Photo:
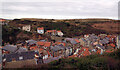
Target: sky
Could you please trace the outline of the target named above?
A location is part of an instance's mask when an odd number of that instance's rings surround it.
[[[21,18],[38,18],[55,19],[76,19],[93,18],[105,18],[114,19],[118,19],[118,4],[119,0],[18,0],[20,1],[16,0],[0,0],[1,1],[0,6],[0,12],[1,16],[0,18],[10,19]]]

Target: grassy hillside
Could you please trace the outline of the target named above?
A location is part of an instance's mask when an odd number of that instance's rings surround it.
[[[52,68],[77,68],[81,70],[119,70],[120,68],[119,69],[120,65],[120,49],[114,53],[111,53],[107,54],[107,53],[103,55],[92,55],[85,57],[79,58],[75,58],[61,59],[57,61],[54,61],[50,63],[48,69],[49,67]]]
[[[116,52],[110,53],[106,53],[102,55],[99,55],[95,54],[97,55],[92,55],[84,57],[79,58],[75,57],[77,58],[68,58],[56,60],[48,64],[41,65],[35,66],[30,66],[30,69],[32,67],[33,68],[48,69],[64,69],[62,70],[66,69],[70,68],[68,69],[73,69],[88,70],[120,70],[119,66],[120,68],[120,50],[119,48]]]
[[[63,36],[72,37],[77,36],[85,34],[93,33],[98,34],[103,33],[107,33],[114,34],[119,33],[119,32],[115,30],[119,28],[117,24],[115,23],[119,23],[118,21],[109,19],[78,19],[62,20],[46,19],[31,19],[33,18],[29,19],[30,18],[26,19],[28,18],[25,19],[15,19],[9,23],[9,25],[17,27],[21,25],[22,24],[30,24],[32,27],[32,31],[36,31],[37,27],[44,27],[46,31],[47,30],[53,29],[58,30],[62,30],[65,35]],[[92,25],[98,24],[102,24],[100,23],[114,23],[116,24],[112,30],[112,31],[110,30],[112,25],[110,25],[106,28],[104,29],[95,27]],[[105,24],[101,27],[105,28],[103,27],[108,25],[106,24]],[[100,26],[102,25],[98,25]]]
[[[64,34],[65,37],[75,37],[86,34],[92,33],[97,34],[104,33],[111,34],[115,34],[120,33],[120,21],[116,20],[106,19],[75,19],[63,20],[47,19],[41,19],[26,18],[22,19],[18,19],[10,20],[10,23],[9,21],[8,26],[3,26],[2,29],[2,33],[3,43],[7,42],[14,43],[17,41],[15,40],[22,40],[29,39],[33,37],[32,34],[22,31],[16,28],[23,26],[24,25],[31,25],[31,28],[33,32],[37,30],[37,27],[44,27],[46,32],[46,30],[61,30]]]
[[[15,44],[18,40],[22,40],[29,39],[31,37],[31,33],[30,33],[23,31],[20,30],[14,27],[4,25],[3,27],[2,25],[2,40],[3,40],[2,44],[3,46],[5,42],[6,43]],[[21,35],[20,36],[20,34],[21,34]],[[23,37],[23,35],[24,35],[24,36]],[[21,39],[21,37],[22,37],[22,38]]]

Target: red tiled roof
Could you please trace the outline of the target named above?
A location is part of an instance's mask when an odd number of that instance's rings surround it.
[[[115,45],[113,44],[109,44],[113,47],[115,47]]]
[[[51,43],[52,42],[45,42],[44,46],[46,47],[50,47]]]
[[[87,56],[91,54],[89,51],[84,51],[82,55],[85,56]]]
[[[109,49],[105,51],[105,52],[109,53],[114,52],[114,48],[110,49]]]
[[[45,28],[43,27],[40,27],[36,29],[40,30],[43,30]]]
[[[0,19],[0,22],[6,21],[4,19]]]
[[[97,52],[95,53],[100,54],[101,52],[101,50],[97,50]]]
[[[76,55],[69,56],[68,58],[72,58],[77,57],[77,53]]]
[[[66,44],[62,42],[56,42],[54,43],[58,45],[62,44],[64,47]]]
[[[40,41],[36,43],[41,46],[50,47],[51,43],[52,42],[44,42]]]
[[[85,48],[85,51],[88,51],[90,49],[86,47],[82,47],[83,51]]]
[[[53,32],[51,30],[47,30],[46,32]]]
[[[106,50],[107,53],[110,53],[114,51]]]
[[[81,42],[77,39],[74,40],[78,43]]]
[[[39,51],[43,51],[45,49],[40,48]]]
[[[39,51],[39,53],[42,53],[44,49],[40,48]]]
[[[56,32],[56,30],[48,30],[45,32]]]
[[[37,49],[37,46],[32,46],[34,47],[30,47],[30,50],[34,50]]]
[[[40,41],[36,43],[39,45],[44,45],[45,42]]]
[[[51,55],[49,51],[47,51],[49,57]]]
[[[60,30],[56,32],[62,32]]]
[[[106,36],[110,38],[112,36],[108,35]]]

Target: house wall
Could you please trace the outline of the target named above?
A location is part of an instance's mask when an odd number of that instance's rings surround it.
[[[66,49],[65,56],[69,56],[69,49]]]
[[[38,30],[36,31],[40,34],[44,34],[44,30]]]
[[[63,36],[63,33],[61,32],[56,33],[60,36]]]
[[[72,53],[72,48],[70,48],[69,53],[70,56]]]
[[[29,25],[25,25],[27,26],[23,26],[22,29],[22,30],[29,31],[31,30],[31,26]]]
[[[50,34],[54,35],[57,35],[57,32],[53,32]]]
[[[47,59],[48,58],[48,54],[46,55],[45,56],[44,54],[43,59]]]

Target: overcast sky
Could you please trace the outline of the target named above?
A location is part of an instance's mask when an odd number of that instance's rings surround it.
[[[0,13],[1,15],[2,13],[2,18],[12,19],[17,18],[40,18],[57,19],[73,19],[78,18],[76,19],[85,18],[103,18],[118,19],[118,4],[119,0],[56,0],[58,1],[52,0],[22,0],[17,1],[15,0],[1,0]]]

